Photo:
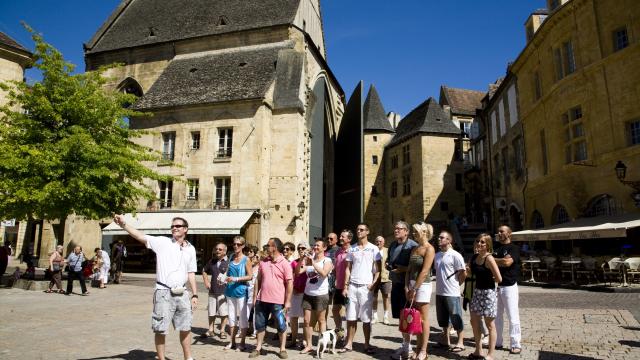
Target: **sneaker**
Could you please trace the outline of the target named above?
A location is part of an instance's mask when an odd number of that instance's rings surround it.
[[[388,325],[390,325],[390,321],[389,320],[388,315],[385,315],[383,318],[383,324]]]
[[[288,357],[287,351],[285,350],[278,352],[278,357],[281,359],[287,359]]]
[[[489,336],[485,335],[483,335],[481,340],[482,344],[488,346],[489,344]]]
[[[374,324],[378,322],[378,315],[376,311],[374,314],[373,312],[373,319],[371,320],[371,324]]]

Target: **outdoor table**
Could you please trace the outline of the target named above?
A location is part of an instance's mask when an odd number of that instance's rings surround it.
[[[524,263],[530,264],[531,278],[526,282],[531,282],[535,283],[534,274],[533,264],[538,263],[542,262],[541,261],[540,259],[529,259],[527,260],[522,260],[523,264]]]
[[[577,284],[575,280],[575,272],[574,265],[579,264],[582,262],[581,260],[577,259],[571,259],[569,260],[563,260],[562,263],[565,264],[570,264],[571,266],[571,270],[572,280],[570,284],[574,285],[578,285]]]
[[[623,283],[618,287],[627,287],[629,286],[627,282],[627,264],[626,260],[618,259],[620,260],[613,260],[612,258],[611,262],[615,264],[619,264],[619,268],[622,273],[623,281]]]

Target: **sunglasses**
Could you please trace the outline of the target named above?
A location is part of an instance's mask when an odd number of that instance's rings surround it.
[[[224,251],[224,249],[217,248],[216,251]]]
[[[306,248],[304,247],[298,247],[298,249],[296,250],[301,251],[306,250]]]
[[[294,251],[292,249],[286,247],[285,246],[284,251]]]
[[[182,228],[187,226],[184,225],[171,225],[171,229],[176,228]]]
[[[233,243],[233,246],[239,246],[237,247],[242,246],[245,244],[239,243]]]

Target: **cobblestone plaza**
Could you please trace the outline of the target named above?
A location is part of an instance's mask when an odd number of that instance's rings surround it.
[[[93,289],[88,297],[61,295],[15,289],[0,289],[0,359],[153,359],[155,354],[150,324],[153,281],[153,275],[132,274],[127,276],[124,285],[110,285],[106,290]],[[605,293],[521,286],[520,306],[523,335],[523,351],[521,355],[509,355],[507,351],[497,351],[497,358],[504,359],[640,359],[640,324],[637,319],[639,311],[640,293]],[[247,359],[249,354],[223,350],[224,343],[215,338],[202,341],[196,336],[205,331],[207,320],[206,305],[201,305],[194,313],[193,353],[196,359]],[[372,358],[387,359],[400,344],[400,335],[395,321],[389,326],[378,323],[373,326],[372,343],[378,349]],[[433,346],[438,340],[434,306],[429,317],[432,321],[429,352],[430,359],[455,359],[466,358],[473,348],[471,328],[467,312],[465,312],[465,351],[455,354]],[[325,354],[324,359],[350,358],[362,359],[371,357],[362,353],[362,331],[360,326],[355,341],[355,351],[346,355]],[[181,359],[182,355],[176,332],[172,330],[167,339],[167,355],[169,359]],[[299,355],[295,350],[288,350],[291,359],[309,359],[310,355]],[[276,359],[275,348],[271,343],[264,359]],[[201,304],[207,304],[203,284],[199,282]],[[251,348],[256,340],[247,340]],[[334,327],[330,319],[328,327]]]

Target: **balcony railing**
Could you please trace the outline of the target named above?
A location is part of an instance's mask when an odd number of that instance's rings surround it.
[[[230,205],[229,202],[230,201],[221,201],[217,200],[213,205],[213,209],[228,209]]]
[[[218,149],[216,153],[216,158],[220,159],[229,158],[232,156],[232,149],[230,148],[221,148],[223,149]]]
[[[162,155],[161,159],[165,161],[173,161],[174,159],[174,152],[163,152]]]

